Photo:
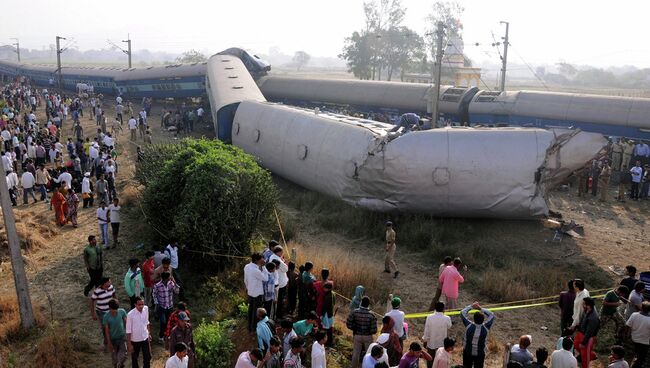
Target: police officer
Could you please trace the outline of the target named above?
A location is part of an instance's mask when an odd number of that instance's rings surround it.
[[[616,171],[620,171],[621,164],[622,160],[623,149],[622,142],[621,140],[618,141],[613,143],[611,148],[612,152],[612,163],[611,168]]]
[[[630,140],[627,140],[623,146],[623,154],[622,165],[626,165],[627,167],[631,167],[631,161],[632,155],[634,151],[634,142]]]
[[[385,225],[386,225],[385,243],[385,268],[384,272],[391,273],[391,266],[395,269],[394,278],[397,278],[400,273],[396,264],[394,257],[396,249],[396,244],[395,242],[396,238],[396,234],[393,228],[393,225],[391,221],[387,221]]]

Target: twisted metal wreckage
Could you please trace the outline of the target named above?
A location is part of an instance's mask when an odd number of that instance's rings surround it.
[[[600,134],[583,132],[579,130],[519,128],[445,128],[399,134],[390,132],[392,125],[379,122],[267,102],[240,59],[227,55],[214,55],[208,62],[206,82],[218,139],[231,143],[257,158],[260,164],[274,173],[306,188],[340,199],[357,206],[379,211],[404,211],[454,217],[535,218],[549,214],[546,193],[561,183],[573,172],[595,157],[606,146],[607,140]]]

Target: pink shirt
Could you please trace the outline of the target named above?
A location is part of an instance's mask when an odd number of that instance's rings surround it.
[[[439,281],[441,285],[442,293],[446,296],[450,298],[458,298],[458,288],[459,283],[463,283],[464,279],[455,266],[451,265],[446,267],[441,274],[439,278]]]

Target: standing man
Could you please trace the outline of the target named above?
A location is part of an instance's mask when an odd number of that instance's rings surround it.
[[[391,273],[391,266],[395,270],[394,274],[394,278],[397,278],[400,272],[395,262],[394,257],[396,249],[396,234],[393,228],[393,225],[391,221],[388,221],[384,224],[386,225],[385,244],[384,251],[385,249],[385,268],[384,272]]]
[[[574,331],[580,322],[582,317],[584,313],[583,302],[584,299],[590,297],[589,291],[585,288],[584,281],[580,279],[573,279],[574,290],[576,294],[574,301],[573,308],[572,323],[570,327],[571,331]]]
[[[104,248],[109,249],[108,228],[108,224],[110,220],[110,213],[106,205],[106,201],[102,200],[99,207],[96,211],[96,215],[99,227],[100,232],[102,235],[102,240]]]
[[[562,339],[562,349],[555,350],[551,355],[551,368],[577,368],[577,361],[572,352],[573,346],[573,341],[570,337],[566,337]]]
[[[457,308],[457,301],[459,293],[459,284],[464,282],[464,278],[459,271],[462,266],[462,262],[459,258],[455,258],[452,265],[445,267],[439,278],[439,282],[441,286],[442,293],[445,297],[446,307],[448,310]]]
[[[103,322],[105,338],[108,342],[108,347],[112,358],[113,368],[123,368],[127,357],[126,333],[125,326],[126,326],[127,314],[123,308],[119,308],[119,302],[115,299],[111,299],[108,304],[109,308],[109,312],[104,315]]]
[[[585,297],[582,302],[583,313],[577,327],[575,346],[579,353],[581,358],[581,364],[582,368],[589,368],[589,363],[591,360],[592,350],[593,352],[596,343],[596,339],[600,326],[599,316],[598,315],[594,308],[595,304],[593,299],[589,297]]]
[[[632,178],[631,189],[631,197],[634,201],[639,199],[639,189],[643,172],[641,165],[641,161],[637,160],[635,166],[630,169],[630,173]]]
[[[31,195],[34,201],[33,203],[37,203],[37,200],[35,196],[34,191],[35,179],[32,173],[28,171],[24,171],[21,177],[21,184],[23,188],[23,204],[26,205],[28,204],[28,195]]]
[[[167,360],[165,364],[165,368],[188,368],[189,364],[188,347],[185,343],[179,342],[174,346],[173,350],[175,351]]]
[[[267,311],[263,308],[258,308],[256,312],[257,319],[258,321],[256,325],[256,335],[257,339],[258,347],[264,354],[269,350],[271,337],[274,336],[268,324],[269,320],[267,315]]]
[[[125,275],[124,280],[125,290],[130,300],[131,308],[134,308],[135,306],[136,297],[142,297],[143,292],[144,288],[144,283],[141,270],[138,266],[139,264],[139,260],[135,258],[129,259],[129,269]]]
[[[578,197],[580,197],[587,193],[587,187],[590,168],[590,166],[587,162],[583,168],[579,169],[576,173],[578,180]]]
[[[389,304],[387,309],[388,311],[385,315],[393,319],[394,323],[393,328],[394,331],[398,336],[401,347],[403,348],[403,343],[406,338],[404,328],[404,317],[405,313],[400,310],[401,304],[401,299],[390,294],[389,297]]]
[[[137,131],[138,123],[136,119],[132,116],[131,117],[128,121],[128,126],[130,133],[130,138],[133,142],[134,141],[137,139]]]
[[[247,291],[248,299],[248,324],[249,332],[255,331],[256,327],[256,323],[255,318],[257,309],[263,306],[264,296],[263,283],[268,281],[268,277],[262,272],[261,268],[264,263],[263,257],[258,253],[251,254],[251,262],[244,267],[244,280]]]
[[[599,181],[599,177],[601,172],[601,166],[598,160],[593,160],[592,163],[590,175],[592,180],[591,182],[592,196],[596,196],[597,194]]]
[[[142,299],[138,297],[136,300],[136,306],[127,314],[126,327],[127,340],[128,350],[131,354],[131,358],[132,368],[139,368],[138,358],[141,350],[143,355],[143,368],[150,368],[151,352],[151,344],[150,346],[151,337],[148,308]]]
[[[84,249],[83,257],[85,266],[90,278],[89,283],[84,288],[84,296],[88,296],[90,290],[97,286],[102,278],[103,274],[103,251],[101,247],[97,245],[96,238],[93,234],[88,237],[88,244]]]
[[[184,312],[178,312],[178,318],[177,325],[170,331],[168,345],[169,345],[170,357],[178,353],[178,344],[184,344],[187,348],[185,351],[189,362],[188,367],[193,367],[195,362],[194,353],[195,346],[193,338],[193,332],[189,316]]]
[[[180,294],[179,295],[182,300],[183,298],[183,289],[182,282],[179,277],[178,271],[179,265],[178,246],[178,242],[176,238],[172,238],[169,243],[166,247],[164,251],[165,255],[171,260],[170,265],[172,269],[172,274],[174,275],[174,279],[175,283],[179,286],[180,290]]]
[[[142,263],[142,276],[144,284],[144,299],[146,305],[150,305],[152,298],[152,290],[154,285],[153,280],[153,275],[155,267],[154,261],[154,257],[155,253],[150,250],[145,253],[146,260]]]
[[[631,161],[635,146],[634,147],[634,142],[631,140],[626,140],[626,141],[623,145],[623,154],[622,165],[629,167],[632,165],[632,161]]]
[[[617,289],[609,291],[605,294],[600,313],[600,327],[603,328],[611,319],[615,325],[615,338],[618,343],[622,342],[623,335],[622,333],[625,325],[625,321],[617,309],[621,304],[622,297],[623,299],[628,292],[627,286],[621,285]]]
[[[609,188],[609,184],[611,175],[611,169],[607,161],[604,161],[603,164],[602,169],[599,176],[599,181],[598,185],[600,188],[601,193],[600,197],[600,201],[606,202],[607,198],[607,192]]]
[[[369,346],[373,341],[373,337],[377,330],[377,318],[369,311],[370,300],[368,296],[364,296],[361,300],[360,307],[349,314],[346,323],[347,328],[351,330],[353,334],[353,343],[352,368],[356,368],[359,367],[361,360]]]
[[[270,262],[279,263],[276,273],[277,275],[278,288],[277,299],[277,303],[275,312],[275,316],[277,320],[281,320],[284,315],[285,304],[287,299],[287,287],[289,280],[287,273],[288,271],[288,267],[286,262],[283,256],[283,246],[277,245],[273,250],[273,255],[269,257]]]
[[[437,284],[436,293],[429,307],[429,311],[435,310],[435,306],[439,301],[440,297],[442,293],[442,285],[439,280],[442,273],[446,267],[452,264],[452,256],[446,256],[443,261],[440,265],[435,275],[435,279]]]
[[[426,317],[424,332],[422,339],[425,348],[430,355],[437,356],[437,348],[445,347],[445,340],[447,340],[448,332],[452,325],[450,317],[444,314],[445,305],[438,301],[435,305],[435,312]],[[427,361],[427,367],[432,368],[433,362]]]
[[[45,165],[41,164],[36,172],[36,184],[38,187],[41,197],[41,201],[47,200],[47,185],[51,179],[49,172],[45,169]]]
[[[612,169],[616,171],[620,171],[621,167],[623,151],[622,140],[613,143],[611,148],[612,152]]]
[[[463,368],[483,368],[485,357],[485,349],[489,331],[493,324],[494,320],[494,314],[487,309],[482,308],[478,302],[464,308],[461,312],[461,319],[466,329],[464,336]],[[479,312],[474,313],[473,321],[470,321],[468,314],[471,309],[477,309]]]
[[[173,294],[178,294],[179,290],[178,286],[171,277],[170,273],[164,271],[161,276],[161,281],[155,284],[153,290],[153,297],[154,303],[157,307],[158,317],[160,323],[159,326],[159,343],[164,343],[164,335],[169,317],[173,310]]]
[[[642,303],[641,311],[633,313],[626,323],[626,324],[631,330],[631,338],[634,344],[635,354],[635,359],[632,365],[632,368],[642,368],[644,365],[650,345],[650,302],[646,301]]]
[[[118,239],[120,225],[121,219],[120,215],[121,207],[119,203],[119,199],[114,196],[113,202],[108,208],[110,215],[110,222],[112,231],[113,241],[113,248],[116,248],[119,242]]]
[[[100,281],[100,283],[91,296],[89,305],[93,320],[99,321],[101,334],[103,338],[103,344],[106,349],[108,346],[108,340],[105,335],[104,331],[103,320],[104,316],[109,310],[109,301],[115,296],[115,290],[111,283],[110,279],[107,277],[103,277]]]
[[[568,282],[568,288],[566,291],[562,291],[559,296],[560,319],[561,335],[563,337],[572,334],[568,329],[572,324],[574,300],[576,295],[573,283],[573,279]]]

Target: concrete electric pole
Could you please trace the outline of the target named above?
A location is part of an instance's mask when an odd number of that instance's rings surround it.
[[[56,36],[57,61],[58,82],[58,88],[61,89],[63,88],[62,77],[61,57],[61,53],[65,50],[61,50],[60,45],[60,40],[66,40],[66,38],[58,36]]]
[[[509,43],[509,22],[501,21],[500,23],[506,25],[504,41],[503,46],[504,44],[504,51],[502,59],[501,80],[500,86],[500,90],[501,92],[505,91],[506,72],[507,62],[507,55]]]
[[[124,52],[128,55],[128,68],[131,69],[132,67],[132,53],[130,36],[127,36],[127,40],[123,40],[122,42],[127,43],[127,50],[121,50]]]
[[[21,62],[20,53],[19,39],[17,38],[13,38],[11,39],[17,41],[13,44],[16,48],[15,53],[16,51],[17,57],[17,59],[19,63]]]
[[[0,202],[6,231],[12,266],[14,279],[18,302],[21,321],[21,326],[25,329],[29,329],[34,326],[35,321],[29,291],[28,283],[26,275],[17,232],[15,222],[8,186],[5,178],[0,178]]]
[[[441,76],[441,70],[443,51],[444,26],[442,22],[438,22],[435,34],[437,37],[437,47],[432,77],[434,85],[433,86],[431,106],[431,123],[433,128],[437,127],[438,117]]]

